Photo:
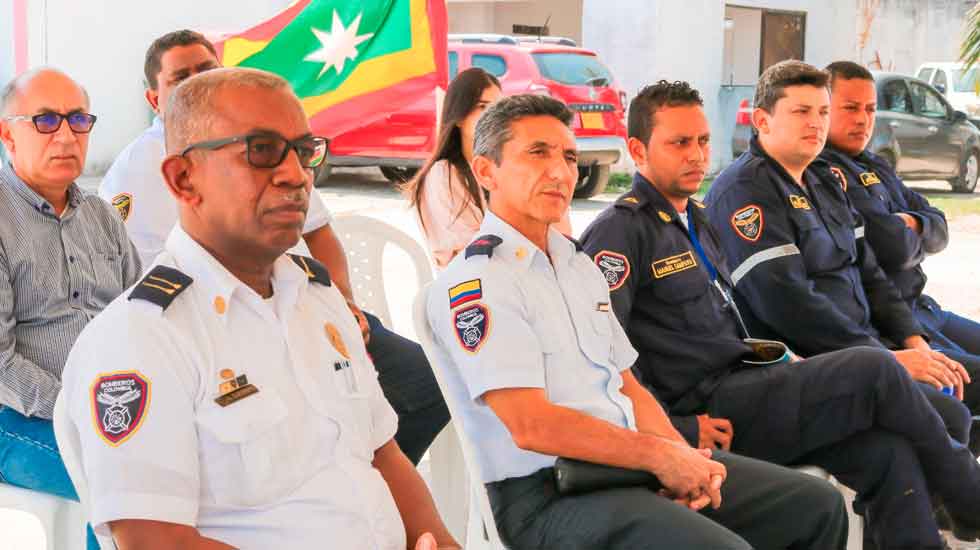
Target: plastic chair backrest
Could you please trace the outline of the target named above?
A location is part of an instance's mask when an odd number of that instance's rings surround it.
[[[435,343],[427,312],[428,294],[431,284],[424,284],[415,299],[414,308],[414,321],[417,337],[428,359],[440,389],[447,403],[471,481],[484,527],[486,537],[493,549],[507,549],[501,541],[496,528],[492,511],[485,487],[480,481],[482,477],[477,456],[460,414],[461,406],[455,397],[460,394],[453,390],[461,390],[463,382],[458,374],[454,373],[447,355],[439,350]]]
[[[87,480],[83,466],[80,460],[80,449],[81,445],[79,435],[68,413],[64,393],[60,393],[56,401],[53,417],[53,426],[58,448],[66,469],[79,497],[86,521],[90,520],[91,516],[87,501],[88,495]],[[97,535],[98,542],[103,549],[112,549],[117,548],[111,538]]]
[[[409,257],[414,265],[415,273],[419,287],[432,281],[432,273],[429,261],[422,247],[411,237],[397,228],[373,218],[357,215],[337,216],[330,224],[343,245],[347,256],[352,290],[358,306],[376,315],[385,326],[391,327],[391,317],[384,284],[383,259],[386,246],[392,245],[403,250]]]

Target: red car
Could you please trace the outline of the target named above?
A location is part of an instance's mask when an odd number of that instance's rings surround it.
[[[566,103],[575,114],[573,125],[579,151],[579,178],[575,197],[588,197],[602,192],[608,182],[611,164],[617,162],[625,148],[625,94],[616,88],[613,76],[592,51],[578,47],[569,39],[550,37],[514,37],[503,35],[449,35],[449,79],[461,70],[474,66],[481,67],[499,78],[505,95],[532,93],[549,95]],[[324,185],[332,166],[378,166],[388,179],[401,182],[411,178],[435,147],[435,98],[429,97],[409,107],[364,127],[336,137],[330,143],[326,167],[317,178],[318,185]]]

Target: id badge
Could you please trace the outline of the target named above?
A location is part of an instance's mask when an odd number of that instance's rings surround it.
[[[354,394],[359,393],[359,390],[356,378],[351,361],[345,359],[334,363],[334,368],[337,375],[342,377],[344,384],[344,388],[348,394]]]

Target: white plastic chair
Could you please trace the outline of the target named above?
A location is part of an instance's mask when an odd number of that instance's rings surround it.
[[[82,534],[82,544],[76,548],[85,549],[85,524],[91,517],[87,503],[87,499],[89,495],[83,466],[80,459],[80,440],[79,435],[67,412],[64,393],[60,393],[56,401],[53,417],[54,430],[60,453],[66,469],[80,499],[80,505],[73,503],[79,511],[80,521],[71,527]],[[117,548],[111,538],[97,535],[97,539],[100,547],[107,550]],[[64,547],[59,544],[59,550]]]
[[[826,480],[836,487],[841,493],[844,498],[848,516],[848,527],[847,550],[863,550],[863,537],[864,521],[862,517],[856,514],[853,510],[853,503],[856,493],[838,482],[833,476],[823,469],[819,467],[811,465],[797,466],[794,469],[803,473]]]
[[[43,532],[46,550],[86,550],[86,531],[85,527],[87,515],[83,506],[75,502],[51,495],[0,483],[0,509],[25,513],[38,521]],[[0,534],[0,541],[4,538]]]
[[[391,327],[391,315],[384,285],[383,261],[385,248],[390,245],[400,249],[408,255],[414,267],[414,274],[420,287],[432,281],[432,271],[427,257],[421,246],[407,234],[392,226],[373,218],[357,215],[338,216],[331,222],[331,226],[343,245],[347,256],[351,285],[355,300],[360,307],[378,317],[385,326]]]
[[[477,455],[464,428],[462,418],[458,413],[461,409],[461,405],[454,396],[465,394],[462,388],[463,380],[449,367],[450,359],[435,346],[432,331],[428,321],[427,308],[428,295],[430,284],[425,284],[415,298],[414,311],[414,320],[417,336],[433,370],[435,377],[444,396],[452,418],[451,423],[455,430],[470,480],[480,480],[481,476]],[[470,487],[470,510],[465,549],[470,550],[486,549],[495,550],[507,550],[499,538],[485,487],[481,482],[471,482]],[[480,513],[474,514],[474,510]]]
[[[27,528],[26,523],[31,522],[31,518],[35,519],[44,537],[44,549],[49,550],[84,550],[86,541],[85,532],[85,515],[81,506],[74,502],[51,495],[24,489],[0,483],[0,511],[11,511],[26,514],[24,525],[18,522],[18,527],[24,527],[24,534],[29,535],[32,530]],[[15,514],[5,513],[5,520],[15,520]],[[2,534],[0,539],[9,540],[14,535]]]
[[[336,216],[331,225],[344,247],[348,259],[350,280],[355,299],[359,306],[378,317],[386,326],[391,327],[391,309],[385,289],[384,252],[389,245],[408,255],[418,285],[423,286],[431,283],[432,275],[430,263],[421,246],[408,235],[396,228],[370,217],[356,215]],[[428,463],[423,460],[418,469],[424,474],[427,470],[433,497],[448,529],[458,540],[465,539],[468,528],[467,476],[463,456],[451,423],[434,441],[428,451]],[[399,278],[408,274],[398,273]]]

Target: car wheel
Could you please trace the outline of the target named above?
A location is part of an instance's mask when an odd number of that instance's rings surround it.
[[[588,198],[603,192],[606,187],[610,177],[610,165],[579,166],[579,178],[574,195],[575,198]]]
[[[332,166],[324,161],[316,170],[315,173],[314,186],[318,188],[325,187],[332,172]]]
[[[418,168],[410,167],[380,166],[379,168],[386,179],[395,184],[400,184],[408,181],[412,179],[418,171]]]
[[[959,177],[952,180],[950,182],[954,191],[958,192],[971,193],[975,190],[980,172],[980,153],[976,150],[972,150],[966,156],[961,165]]]

